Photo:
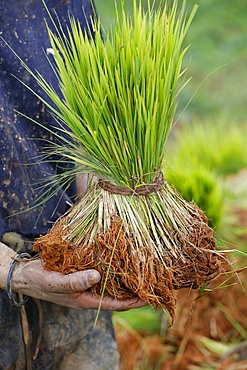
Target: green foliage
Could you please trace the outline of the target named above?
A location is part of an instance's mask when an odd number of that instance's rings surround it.
[[[164,146],[171,128],[177,105],[178,85],[183,57],[186,51],[182,44],[196,10],[196,6],[189,17],[186,16],[186,4],[184,0],[180,8],[175,0],[172,7],[160,7],[154,11],[150,8],[145,11],[134,2],[133,19],[129,17],[123,8],[119,12],[116,7],[116,21],[110,32],[104,35],[104,42],[102,39],[100,23],[94,22],[94,42],[84,34],[78,22],[72,16],[67,37],[61,26],[54,35],[48,28],[51,45],[55,53],[56,73],[64,99],[62,101],[49,83],[40,76],[36,77],[41,87],[56,105],[55,109],[49,106],[60,120],[69,128],[68,134],[74,140],[54,149],[62,155],[68,160],[72,160],[80,166],[80,172],[90,172],[115,184],[133,188],[144,183],[151,183],[156,175],[156,171],[160,169],[164,154]]]
[[[186,113],[188,116],[213,117],[216,119],[220,116],[230,117],[236,123],[245,120],[246,116],[246,82],[247,77],[246,68],[247,58],[245,37],[247,30],[247,26],[245,16],[247,8],[245,1],[239,0],[235,1],[229,0],[220,1],[210,0],[197,0],[196,2],[199,6],[198,11],[186,40],[191,46],[187,55],[186,64],[190,62],[189,72],[192,77],[191,82],[181,98],[181,107],[184,106],[204,79],[206,79],[199,91],[193,99]],[[188,4],[194,4],[196,0],[189,0]]]
[[[124,326],[126,323],[126,326],[131,326],[134,330],[143,331],[150,334],[155,333],[160,333],[162,330],[162,322],[166,321],[166,317],[162,310],[154,310],[151,306],[147,306],[134,310],[134,316],[133,311],[129,310],[124,312],[115,312],[113,315],[114,322],[120,322]]]
[[[183,197],[188,201],[194,201],[206,214],[209,220],[209,225],[212,227],[216,227],[220,225],[224,211],[223,206],[223,185],[221,179],[204,166],[204,164],[197,161],[190,162],[186,157],[186,153],[185,152],[180,162],[180,157],[175,157],[173,162],[171,160],[171,169],[166,170],[165,175],[166,179],[179,190]]]
[[[208,119],[205,121],[195,121],[191,124],[185,124],[178,130],[175,129],[175,146],[172,150],[171,157],[175,156],[177,161],[184,162],[197,166],[201,164],[204,167],[220,176],[226,176],[230,174],[236,173],[243,168],[247,166],[247,152],[246,148],[247,128],[247,124],[238,125],[234,122],[231,121],[227,122],[222,120],[218,121]]]
[[[226,184],[225,178],[229,175],[234,174],[247,166],[247,154],[246,147],[247,125],[239,126],[232,122],[226,123],[222,121],[218,122],[208,120],[205,122],[197,121],[191,124],[187,124],[174,130],[174,140],[170,144],[171,151],[168,154],[168,165],[165,164],[166,170],[165,175],[166,179],[178,189],[186,200],[193,200],[204,210],[212,225],[219,227],[226,212],[226,203],[224,199],[234,197],[234,195]]]

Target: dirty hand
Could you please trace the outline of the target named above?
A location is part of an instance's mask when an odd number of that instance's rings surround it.
[[[100,299],[94,296],[91,292],[86,291],[91,287],[100,281],[101,275],[95,270],[90,270],[77,272],[68,275],[64,275],[58,272],[50,272],[45,270],[40,259],[17,263],[12,278],[11,287],[12,285],[12,291],[18,292],[35,298],[48,301],[56,304],[79,309],[97,309],[100,303]],[[146,303],[137,298],[129,299],[124,301],[120,301],[106,296],[102,301],[101,309],[106,310],[116,310],[121,311],[140,307],[146,305]]]

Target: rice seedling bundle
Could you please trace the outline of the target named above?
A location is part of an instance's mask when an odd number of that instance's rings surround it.
[[[128,15],[123,7],[116,11],[116,21],[109,33],[105,34],[102,41],[102,30],[99,20],[93,20],[93,40],[84,33],[76,19],[71,17],[67,31],[58,25],[55,34],[48,28],[51,45],[54,51],[55,71],[63,99],[41,75],[35,73],[35,77],[55,106],[45,102],[61,124],[61,130],[54,133],[61,142],[52,145],[52,151],[62,157],[65,162],[74,161],[75,168],[64,173],[58,179],[64,187],[78,174],[87,173],[97,177],[98,182],[90,185],[85,195],[62,218],[57,221],[48,234],[37,239],[34,247],[44,262],[45,268],[66,274],[91,268],[98,270],[103,277],[93,290],[97,295],[109,295],[121,300],[137,295],[149,304],[167,309],[174,318],[175,299],[174,290],[182,288],[197,288],[217,277],[222,271],[220,257],[216,251],[213,230],[208,226],[206,217],[196,204],[185,201],[177,191],[166,181],[161,169],[165,159],[165,144],[173,123],[179,93],[178,82],[183,73],[182,61],[187,48],[182,45],[197,7],[187,16],[185,0],[180,7],[177,0],[169,2],[155,10],[150,7],[146,11],[133,0],[134,12],[133,17]],[[68,139],[62,139],[65,133]]]

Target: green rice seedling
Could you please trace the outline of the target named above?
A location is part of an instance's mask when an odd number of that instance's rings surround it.
[[[171,158],[170,167],[165,172],[167,181],[173,184],[187,201],[194,201],[206,214],[209,220],[209,225],[217,229],[222,223],[225,208],[224,203],[224,187],[222,178],[208,168],[203,161],[198,159],[195,152],[195,157],[190,158],[190,160],[186,158],[186,152],[179,152],[178,154]]]
[[[166,162],[164,165],[165,176],[168,182],[173,184],[187,201],[193,200],[205,213],[208,217],[210,226],[214,227],[219,239],[223,239],[219,243],[228,243],[239,249],[245,250],[245,244],[246,226],[244,222],[244,216],[246,213],[246,185],[247,179],[246,175],[247,159],[246,143],[247,129],[246,123],[240,123],[220,119],[219,121],[212,120],[187,122],[181,127],[175,127],[170,141],[169,142],[170,151],[167,151]]]
[[[195,159],[207,169],[216,174],[223,177],[236,173],[247,166],[247,154],[246,147],[247,127],[247,123],[239,123],[232,121],[228,121],[221,118],[217,121],[213,120],[204,120],[206,121],[195,120],[191,123],[187,122],[178,130],[174,132],[175,138],[175,142],[173,146],[174,149],[171,155],[173,161],[180,162],[181,167],[185,163],[183,162],[194,164]]]
[[[123,6],[119,11],[116,5],[116,21],[111,30],[102,41],[102,31],[99,20],[92,20],[93,33],[90,38],[84,33],[76,19],[72,16],[66,31],[61,25],[55,26],[57,32],[48,31],[55,62],[54,72],[57,77],[63,99],[40,74],[29,71],[53,102],[54,106],[43,100],[61,124],[60,131],[54,132],[61,143],[51,144],[51,152],[60,155],[66,163],[71,161],[75,162],[75,168],[57,178],[64,186],[74,179],[75,174],[89,173],[98,178],[98,182],[90,186],[84,197],[73,206],[70,211],[55,224],[49,233],[36,241],[34,247],[39,253],[47,269],[67,273],[94,267],[101,273],[102,280],[94,289],[95,294],[112,296],[118,299],[124,299],[137,295],[149,304],[167,309],[173,318],[175,303],[174,290],[186,287],[195,288],[215,278],[222,272],[221,258],[215,250],[213,231],[207,224],[207,218],[195,203],[187,202],[164,178],[162,169],[165,153],[165,145],[172,126],[179,95],[178,81],[183,74],[181,66],[187,47],[183,46],[184,39],[196,11],[196,6],[187,14],[185,1],[168,2],[154,10],[150,5],[146,11],[133,0],[133,18],[127,14]],[[65,132],[67,139],[62,139]]]

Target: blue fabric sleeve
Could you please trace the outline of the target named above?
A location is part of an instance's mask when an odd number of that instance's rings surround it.
[[[14,76],[23,81],[41,96],[45,96],[34,80],[22,66],[19,60],[1,39],[0,44],[0,237],[7,231],[15,231],[25,235],[37,235],[46,233],[56,219],[65,212],[75,193],[75,184],[65,191],[61,190],[43,205],[33,207],[35,199],[40,193],[41,185],[45,179],[64,169],[58,167],[55,162],[38,162],[36,157],[42,153],[43,139],[56,140],[47,131],[23,116],[17,113],[18,111],[48,127],[56,126],[56,122],[41,101],[17,80]],[[57,89],[57,82],[53,71],[47,59],[47,51],[50,47],[44,20],[50,21],[41,0],[0,0],[0,35],[32,70],[37,70]],[[94,15],[90,0],[74,0],[70,1],[46,0],[46,3],[50,10],[55,9],[63,25],[67,24],[69,12],[73,14],[80,20],[82,26],[87,28],[87,20]],[[48,58],[52,61],[52,55],[48,54]]]

